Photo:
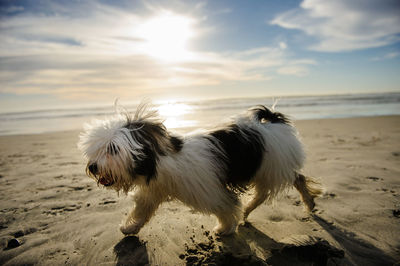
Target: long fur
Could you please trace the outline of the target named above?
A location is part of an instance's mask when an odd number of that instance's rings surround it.
[[[192,135],[184,137],[176,136],[168,132],[154,111],[150,111],[142,104],[134,116],[124,113],[103,121],[97,121],[85,126],[85,130],[80,136],[79,146],[88,161],[86,170],[89,176],[93,178],[100,184],[117,191],[128,192],[136,187],[135,205],[125,224],[121,225],[121,231],[126,234],[137,233],[140,229],[151,217],[162,202],[170,198],[176,199],[198,211],[217,216],[219,223],[215,229],[218,234],[229,234],[234,232],[241,217],[247,218],[251,211],[264,202],[273,200],[280,193],[293,186],[299,191],[309,211],[314,207],[314,198],[322,192],[311,185],[313,181],[300,174],[305,158],[303,146],[298,137],[298,133],[287,117],[280,113],[274,112],[263,106],[257,106],[249,110],[247,114],[239,117],[230,124],[203,134]],[[255,197],[243,210],[237,194],[251,187],[255,187]]]

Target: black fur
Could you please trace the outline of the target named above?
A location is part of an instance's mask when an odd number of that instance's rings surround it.
[[[160,123],[145,121],[136,121],[136,122],[127,123],[126,127],[131,130],[131,133],[134,139],[135,139],[141,144],[143,148],[141,150],[143,156],[137,157],[139,156],[132,155],[135,162],[135,166],[132,170],[132,175],[141,175],[145,176],[148,184],[152,179],[156,178],[157,173],[156,170],[156,166],[158,159],[160,155],[165,155],[166,153],[160,140],[167,136],[167,132],[164,126]]]
[[[262,105],[257,105],[259,106],[256,106],[251,109],[250,110],[257,119],[261,122],[265,121],[264,120],[268,121],[272,123],[281,123],[288,124],[291,122],[290,121],[286,116],[281,113],[277,112],[273,112],[266,107]]]
[[[86,170],[87,174],[90,176],[90,175],[95,176],[98,174],[98,167],[96,163],[91,163],[93,164],[88,164]]]
[[[175,152],[179,152],[182,149],[183,145],[183,140],[181,138],[174,136],[170,136],[170,141],[173,148]]]
[[[218,157],[225,166],[228,186],[241,190],[245,189],[246,186],[259,168],[263,159],[264,147],[264,143],[261,134],[249,128],[241,128],[237,125],[231,125],[226,128],[211,132],[207,138],[215,144],[216,149],[222,149],[222,155]]]
[[[156,178],[157,173],[156,170],[156,165],[158,160],[158,156],[148,145],[144,145],[142,152],[144,154],[144,158],[140,158],[134,155],[132,155],[135,161],[135,166],[131,171],[132,176],[139,175],[147,176],[146,177],[146,182],[149,183],[152,179]]]
[[[111,155],[117,155],[119,152],[120,148],[116,145],[112,143],[111,144],[110,143],[106,149],[106,152],[110,154]]]
[[[223,129],[213,131],[206,136],[215,146],[217,156],[221,163],[225,165],[228,186],[240,190],[244,189],[259,168],[263,159],[264,147],[262,136],[257,132],[249,128],[241,128],[237,125],[233,124]],[[133,138],[141,144],[143,156],[136,156],[132,154],[135,164],[134,169],[131,169],[132,176],[139,175],[145,175],[148,183],[157,176],[157,163],[160,156],[165,156],[169,152],[179,152],[182,148],[184,143],[181,138],[174,136],[170,136],[165,127],[161,122],[156,122],[144,120],[130,120],[128,117],[128,122],[125,127],[130,129]],[[272,112],[266,107],[261,105],[255,107],[250,110],[257,119],[262,123],[268,121],[272,123],[290,123],[289,119],[279,112]],[[107,151],[113,155],[119,152],[118,148],[111,144]]]
[[[136,156],[132,154],[132,156],[135,162],[135,167],[131,171],[132,175],[141,175],[146,176],[146,181],[148,183],[157,176],[157,171],[156,167],[160,156],[165,156],[169,151],[178,152],[182,149],[183,144],[183,140],[177,137],[169,135],[165,127],[162,123],[146,121],[135,121],[127,124],[126,127],[131,130],[134,139],[136,139],[143,147],[141,151],[144,156]]]

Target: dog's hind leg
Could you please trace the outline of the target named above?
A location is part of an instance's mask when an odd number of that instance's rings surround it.
[[[302,200],[306,206],[308,210],[308,211],[312,211],[314,209],[315,205],[314,198],[319,196],[322,194],[322,190],[319,183],[309,177],[307,177],[299,173],[296,173],[296,179],[294,183],[295,188],[299,191]]]
[[[257,186],[254,188],[256,189],[255,193],[256,193],[254,198],[249,202],[245,208],[244,213],[244,220],[246,221],[247,218],[249,214],[267,199],[268,195],[269,194],[264,191],[262,191],[257,188]]]

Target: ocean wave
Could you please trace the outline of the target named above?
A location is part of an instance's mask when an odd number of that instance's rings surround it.
[[[383,94],[366,94],[344,95],[314,96],[265,97],[249,98],[239,98],[172,102],[172,105],[181,105],[186,107],[184,114],[176,114],[174,119],[179,119],[183,125],[186,121],[195,121],[197,125],[211,124],[220,121],[222,117],[231,116],[241,113],[253,106],[261,104],[268,106],[272,106],[277,99],[276,110],[284,112],[295,119],[306,119],[327,118],[382,115],[400,114],[400,93],[385,93]],[[115,114],[115,108],[111,105],[107,106],[97,106],[91,107],[47,109],[18,112],[10,112],[0,114],[0,135],[7,135],[26,130],[26,133],[31,133],[35,127],[40,126],[42,131],[51,130],[61,130],[70,129],[82,124],[85,121],[89,121],[95,118],[103,118]],[[138,104],[130,104],[122,106],[129,112],[134,112]],[[166,103],[157,103],[152,105],[157,109],[159,108],[165,110]],[[165,114],[161,113],[161,117],[168,118]]]

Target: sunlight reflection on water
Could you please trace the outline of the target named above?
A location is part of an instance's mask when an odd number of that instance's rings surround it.
[[[294,120],[354,117],[385,115],[400,115],[400,93],[380,94],[330,95],[324,96],[297,96],[281,98],[277,103],[276,110],[285,114]],[[225,123],[229,123],[232,116],[245,112],[249,107],[261,104],[271,107],[275,101],[271,96],[262,98],[242,98],[191,101],[179,100],[172,100],[154,103],[153,108],[157,109],[160,116],[164,121],[165,127],[181,132],[187,132],[199,129],[209,129]],[[111,104],[107,106],[48,109],[4,113],[0,113],[0,135],[27,134],[71,130],[81,130],[84,123],[89,122],[93,119],[102,119],[113,116],[116,108]],[[137,104],[125,104],[126,110],[133,114],[137,108]]]
[[[164,125],[168,128],[176,128],[189,127],[193,127],[197,125],[197,121],[188,119],[186,116],[194,112],[194,107],[187,104],[181,103],[164,103],[157,108],[160,115],[164,119]]]

